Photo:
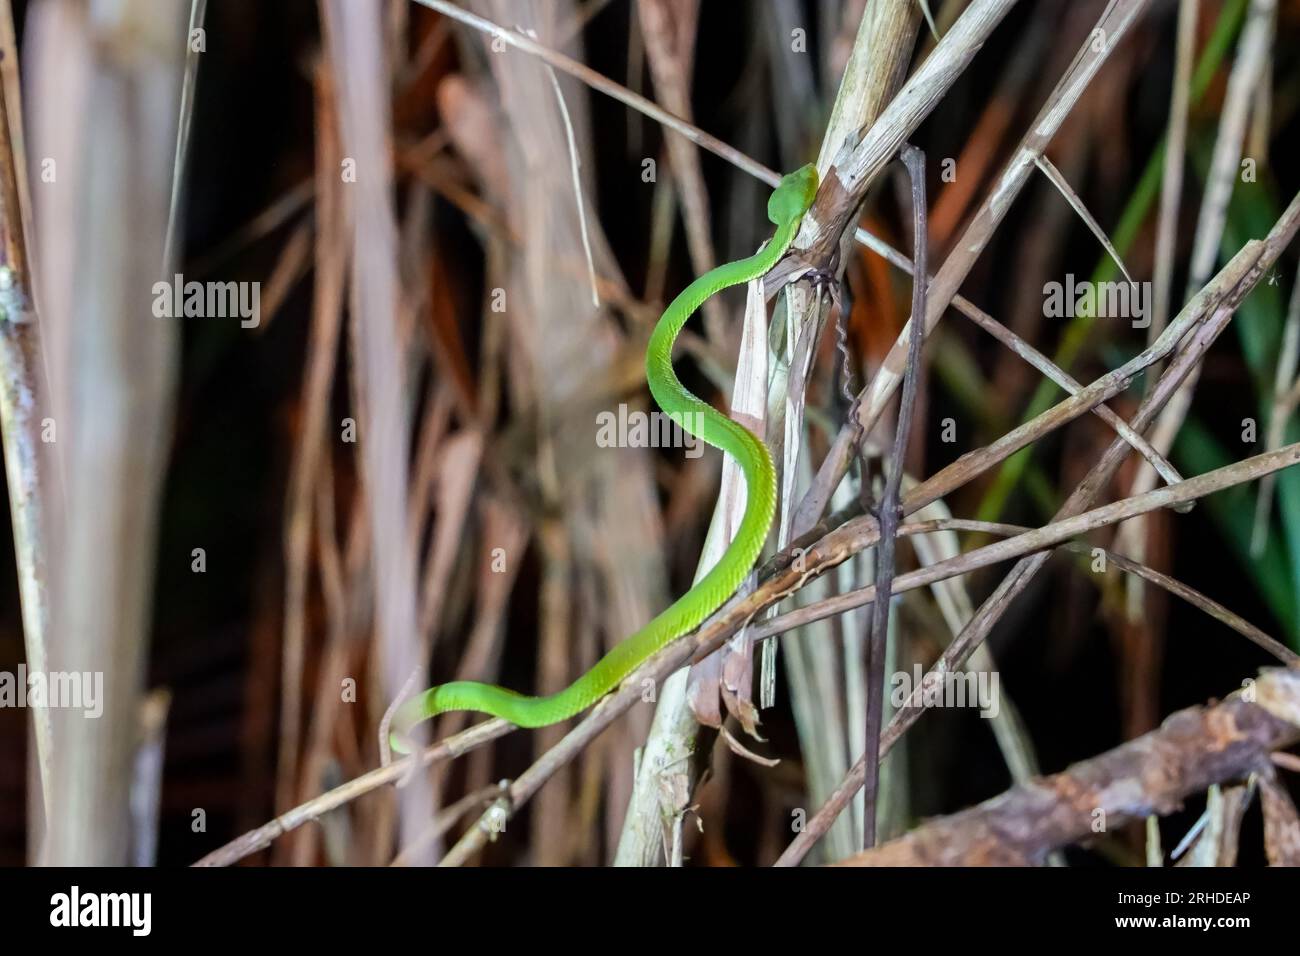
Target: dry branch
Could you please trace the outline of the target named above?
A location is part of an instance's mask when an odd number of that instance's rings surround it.
[[[1240,779],[1269,766],[1269,753],[1300,741],[1300,724],[1277,714],[1278,698],[1300,713],[1300,669],[1270,669],[1263,671],[1249,694],[1239,693],[1216,705],[1191,707],[1169,716],[1158,729],[1059,773],[1017,787],[968,810],[924,824],[900,838],[854,857],[846,866],[1000,866],[1041,864],[1051,850],[1085,840],[1102,828],[1107,832],[1125,823],[1178,810],[1184,799],[1217,783]],[[1247,702],[1247,695],[1261,703]]]

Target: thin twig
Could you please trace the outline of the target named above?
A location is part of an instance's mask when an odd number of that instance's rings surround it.
[[[916,588],[952,576],[1053,547],[1072,537],[1158,509],[1201,498],[1207,495],[1272,473],[1300,462],[1300,442],[1272,452],[1246,459],[1176,484],[1131,497],[1034,529],[1016,537],[967,552],[953,559],[898,576],[896,590]],[[879,590],[873,585],[842,594],[819,603],[780,615],[755,628],[756,637],[765,638],[792,628],[839,614],[875,601]]]
[[[173,163],[172,184],[166,235],[164,245],[164,262],[170,264],[176,261],[175,239],[180,217],[180,209],[185,179],[184,173],[187,160],[195,97],[195,90],[201,53],[194,43],[195,33],[202,30],[206,12],[207,0],[191,0],[191,12],[186,43],[186,59],[179,111],[179,116]]]
[[[1267,450],[1281,446],[1294,405],[1288,401],[1300,356],[1300,276],[1297,276],[1288,308],[1274,378],[1274,388],[1264,446]],[[1267,537],[1269,517],[1276,479],[1271,476],[1260,482],[1250,547],[1252,555],[1257,556],[1263,553]]]
[[[280,815],[274,819],[213,851],[196,862],[195,866],[228,866],[270,845],[275,839],[321,816],[381,787],[396,783],[408,772],[411,765],[426,766],[459,756],[513,731],[515,727],[503,720],[491,718],[426,748],[419,754],[402,758],[360,776]]]
[[[587,223],[586,205],[582,189],[580,173],[580,158],[575,140],[572,123],[566,103],[554,69],[548,68],[547,73],[557,100],[569,149],[574,195],[582,243],[590,281],[593,307],[600,308],[600,302],[595,269]]]
[[[1170,107],[1170,112],[1157,231],[1153,288],[1153,311],[1148,333],[1149,341],[1153,341],[1165,327],[1169,313],[1173,271],[1175,259],[1178,213],[1182,192],[1187,128],[1193,66],[1195,59],[1196,27],[1200,0],[1184,0],[1180,3],[1177,28],[1176,61]]]
[[[647,99],[612,81],[579,62],[516,31],[510,30],[444,0],[414,0],[422,5],[540,59],[547,64],[578,79],[592,88],[621,102],[752,175],[774,186],[779,182],[779,176],[768,168]]]
[[[1061,194],[1103,247],[1130,285],[1134,285],[1134,281],[1114,244],[1061,172],[1045,155],[1037,155],[1034,159],[1036,166],[1042,171]]]
[[[874,846],[876,838],[876,814],[879,783],[879,739],[882,723],[886,640],[889,617],[889,602],[895,570],[895,539],[901,516],[899,500],[905,454],[914,414],[923,335],[920,323],[913,323],[891,458],[879,510],[880,541],[876,548],[875,587],[879,598],[873,605],[867,659],[867,698],[865,742],[867,761],[863,839],[865,849]],[[912,296],[912,315],[923,315],[925,311],[928,236],[926,221],[927,204],[924,177],[924,152],[909,144],[900,151],[900,157],[909,175],[913,211],[914,277]]]
[[[1183,599],[1259,646],[1286,665],[1300,663],[1300,656],[1280,642],[1210,598],[1180,581],[1110,550],[1079,542],[1067,541],[1053,547],[1088,555],[1100,550],[1107,560],[1126,572],[1158,586]],[[1023,526],[971,519],[943,518],[911,522],[899,526],[896,533],[901,537],[949,531],[968,531],[1008,537],[1031,533],[1036,529]],[[842,603],[837,597],[833,606],[829,604],[806,605],[791,614],[815,616],[843,613]],[[774,618],[761,628],[765,637],[777,636],[781,627],[781,618]],[[929,567],[939,567],[942,562],[933,562]],[[793,627],[801,623],[794,619]]]

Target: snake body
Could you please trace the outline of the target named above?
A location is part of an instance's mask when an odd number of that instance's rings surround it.
[[[464,710],[487,713],[528,729],[558,723],[588,708],[620,684],[641,663],[672,640],[696,628],[737,589],[758,559],[774,515],[776,500],[776,474],[766,446],[748,430],[690,393],[674,374],[671,354],[676,338],[687,320],[709,297],[723,289],[748,282],[769,272],[786,253],[817,190],[817,169],[809,164],[783,177],[768,201],[768,216],[777,229],[770,240],[754,256],[720,265],[694,280],[666,307],[651,336],[646,353],[647,380],[655,401],[672,420],[698,438],[734,457],[746,482],[746,505],[737,533],[720,559],[695,585],[641,629],[624,640],[563,691],[545,697],[528,696],[497,686],[465,680],[438,685],[402,702],[394,716],[390,741],[394,751],[408,752],[404,738],[414,724],[444,712]]]

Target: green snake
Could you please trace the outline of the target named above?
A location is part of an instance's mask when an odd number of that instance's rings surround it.
[[[693,281],[666,307],[650,338],[646,355],[646,376],[652,396],[669,418],[703,441],[731,455],[739,465],[746,483],[746,505],[737,533],[717,563],[673,604],[606,654],[598,663],[562,691],[548,696],[528,696],[497,686],[471,681],[456,681],[436,686],[404,701],[393,716],[390,744],[396,752],[407,753],[410,730],[415,724],[447,711],[479,711],[495,716],[523,728],[545,727],[579,714],[615,688],[645,660],[668,643],[696,628],[738,588],[759,557],[774,515],[776,500],[776,474],[766,446],[742,425],[725,416],[689,392],[673,373],[671,353],[677,336],[689,317],[712,295],[725,288],[744,284],[769,272],[785,254],[813,200],[819,182],[815,166],[808,165],[783,177],[768,201],[768,217],[776,227],[773,237],[753,256],[718,266]]]

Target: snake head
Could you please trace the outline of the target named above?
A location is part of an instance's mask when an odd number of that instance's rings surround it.
[[[768,204],[768,213],[770,221],[779,227],[798,221],[811,206],[818,186],[818,174],[815,164],[808,164],[784,176],[770,197]]]

